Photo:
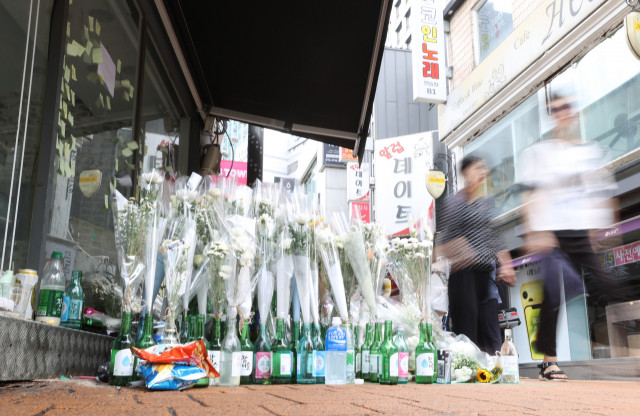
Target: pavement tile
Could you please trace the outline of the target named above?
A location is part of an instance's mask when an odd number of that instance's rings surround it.
[[[5,416],[30,415],[34,415],[39,413],[44,412],[48,409],[52,408],[52,405],[44,403],[32,403],[30,404],[26,404],[0,405],[0,415]]]
[[[164,416],[196,416],[209,415],[238,416],[244,416],[248,415],[253,416],[274,416],[272,413],[259,406],[252,405],[250,406],[241,407],[233,406],[222,406],[214,408],[206,408],[202,407],[198,408],[179,408],[181,407],[169,408],[173,411],[165,410]],[[138,414],[138,416],[147,416],[144,414]]]
[[[166,408],[146,408],[142,414],[139,409],[128,407],[116,407],[94,406],[83,406],[85,407],[67,408],[54,408],[44,414],[47,416],[67,416],[71,415],[78,416],[112,415],[133,416],[170,416]],[[23,414],[26,415],[35,415],[35,413]]]
[[[306,405],[292,405],[284,407],[280,407],[269,405],[265,405],[264,408],[273,414],[280,416],[320,415],[324,416],[343,415],[351,416],[370,415],[377,415],[378,413],[372,410],[348,404],[331,404],[330,402],[321,406],[305,404]]]

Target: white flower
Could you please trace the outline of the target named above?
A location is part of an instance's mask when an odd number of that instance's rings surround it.
[[[424,231],[425,235],[425,240],[429,241],[433,241],[434,237],[433,232],[430,227],[425,227]]]
[[[295,223],[296,222],[300,225],[304,225],[308,223],[310,221],[310,217],[306,214],[304,213],[300,213],[294,216]]]
[[[254,259],[254,255],[252,251],[251,250],[247,250],[242,253],[240,260],[240,264],[244,267],[245,266],[249,266]]]
[[[454,354],[463,355],[470,358],[475,358],[475,350],[474,346],[470,344],[463,341],[459,341],[450,345],[450,349]]]
[[[208,191],[209,195],[214,198],[220,198],[222,194],[219,188],[213,188]]]
[[[225,265],[224,264],[221,268],[221,272],[228,273],[230,273],[232,270],[231,266]]]
[[[418,258],[424,259],[425,257],[426,256],[422,253],[415,253],[414,255],[414,259],[420,259]]]
[[[413,244],[409,243],[405,243],[407,244],[404,244],[404,249],[407,250],[412,250],[413,248]]]
[[[142,181],[146,184],[148,184],[153,183],[158,184],[163,182],[163,177],[159,172],[155,171],[151,172],[142,174]]]
[[[410,238],[407,240],[411,243],[418,243],[419,240],[416,238]]]
[[[238,238],[243,237],[245,234],[245,232],[243,228],[239,227],[234,227],[231,231],[231,233],[232,237],[237,239]]]
[[[396,237],[397,238],[394,238],[391,242],[393,246],[399,246],[401,244],[402,240],[400,238]]]
[[[192,202],[195,202],[198,197],[198,193],[195,191],[190,190],[186,189],[182,189],[177,191],[176,192],[176,197],[180,200]]]
[[[289,250],[291,246],[293,240],[290,238],[285,238],[282,242],[282,246],[284,250]]]

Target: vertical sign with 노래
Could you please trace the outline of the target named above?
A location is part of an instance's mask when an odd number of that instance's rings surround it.
[[[386,225],[386,232],[388,236],[409,234],[409,220],[418,221],[422,212],[429,210],[430,216],[433,199],[426,187],[425,178],[433,163],[433,132],[420,133],[375,141],[375,203],[376,221]]]
[[[369,201],[369,163],[363,163],[359,166],[357,162],[349,162],[347,165],[347,193],[348,201]]]
[[[446,0],[417,0],[412,7],[411,14],[412,38],[415,45],[412,49],[413,87],[413,101],[436,103],[445,103],[447,96],[446,85],[445,40],[443,17],[443,8]]]

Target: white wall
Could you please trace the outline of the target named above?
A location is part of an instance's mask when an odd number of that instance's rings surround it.
[[[290,135],[265,128],[264,131],[263,176],[263,182],[274,182],[274,176],[282,177],[287,176],[287,167],[290,163],[288,150],[290,138]]]

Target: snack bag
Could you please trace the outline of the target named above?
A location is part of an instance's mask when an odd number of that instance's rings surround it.
[[[207,376],[205,370],[197,367],[173,364],[156,364],[142,363],[140,367],[147,388],[154,390],[183,390],[192,387],[198,380]]]
[[[206,377],[213,378],[219,377],[218,373],[215,369],[209,358],[206,348],[202,340],[198,340],[183,345],[179,345],[169,349],[164,345],[157,345],[145,350],[131,347],[132,353],[140,359],[145,361],[150,364],[173,364],[187,366],[198,367],[206,372]]]

